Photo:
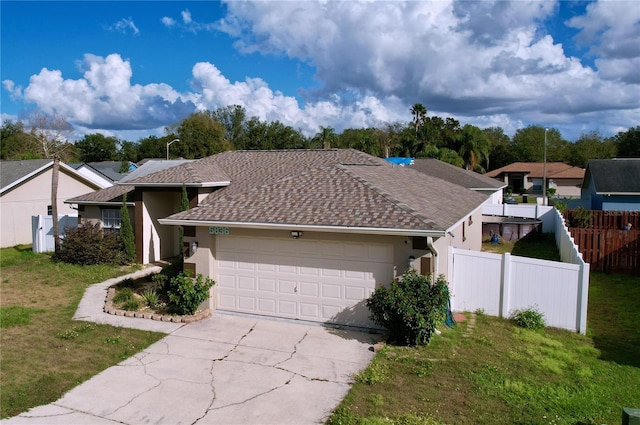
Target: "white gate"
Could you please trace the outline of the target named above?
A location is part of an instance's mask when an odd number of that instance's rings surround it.
[[[32,216],[32,251],[38,253],[47,252],[51,252],[55,250],[53,231],[53,217],[48,215],[40,215],[36,216]],[[64,237],[66,228],[77,228],[78,215],[60,215],[58,218],[60,237]]]

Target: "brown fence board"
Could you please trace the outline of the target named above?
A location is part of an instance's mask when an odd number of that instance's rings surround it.
[[[620,230],[616,228],[569,228],[571,234],[585,261],[591,264],[591,271],[598,271],[636,275],[640,275],[640,231],[636,226],[635,230]]]
[[[626,224],[631,223],[631,228],[636,230],[640,229],[640,212],[635,211],[611,211],[589,210],[567,210],[565,213],[565,218],[569,227],[580,227],[602,229],[622,229]],[[586,217],[584,225],[577,226],[579,216]]]

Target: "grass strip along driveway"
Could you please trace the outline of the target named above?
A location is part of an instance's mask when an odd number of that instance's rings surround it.
[[[2,384],[0,395],[0,417],[4,418],[14,416],[35,406],[55,401],[72,388],[103,370],[118,363],[163,337],[163,334],[71,320],[86,287],[94,283],[131,272],[136,269],[117,266],[76,266],[51,262],[50,255],[33,253],[29,247],[0,249],[0,364],[0,380]]]

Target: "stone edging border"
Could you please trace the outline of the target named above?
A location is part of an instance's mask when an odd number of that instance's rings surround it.
[[[199,312],[194,315],[172,315],[133,311],[129,311],[118,309],[113,306],[113,298],[116,292],[115,288],[112,287],[107,289],[107,294],[104,308],[104,312],[112,315],[129,317],[149,319],[158,321],[180,323],[192,323],[203,319],[211,315],[211,310],[208,308]]]

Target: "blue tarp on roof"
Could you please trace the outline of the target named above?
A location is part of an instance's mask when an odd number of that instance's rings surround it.
[[[414,158],[393,157],[388,157],[390,158],[385,158],[387,161],[397,165],[403,165],[401,166],[408,165],[413,165],[414,163]]]

